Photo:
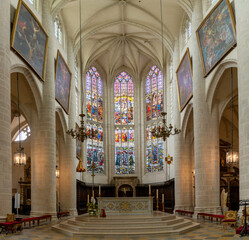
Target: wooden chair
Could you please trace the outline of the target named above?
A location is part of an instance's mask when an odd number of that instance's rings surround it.
[[[237,212],[235,211],[227,211],[226,210],[225,215],[223,222],[223,229],[225,229],[226,228],[227,230],[227,225],[234,225],[235,232],[236,230],[237,214]]]

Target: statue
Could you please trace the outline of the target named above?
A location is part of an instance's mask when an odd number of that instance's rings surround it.
[[[224,215],[227,210],[228,212],[227,201],[227,197],[228,193],[224,191],[226,190],[223,188],[221,194],[221,208]]]
[[[221,194],[221,207],[226,207],[227,205],[227,197],[228,193],[224,191],[226,190],[223,188]]]

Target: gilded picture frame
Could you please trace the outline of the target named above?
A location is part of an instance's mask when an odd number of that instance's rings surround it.
[[[80,161],[81,155],[81,149],[82,151],[81,147],[81,143],[76,137],[76,156]],[[76,131],[78,132],[79,131],[79,127],[77,123],[76,124]]]
[[[72,74],[67,64],[59,50],[57,52],[56,66],[55,69],[55,98],[67,114],[69,114],[69,106],[70,98],[71,82]]]
[[[49,37],[39,21],[34,14],[26,4],[23,0],[19,0],[15,16],[12,33],[11,40],[11,45],[10,43],[12,49],[25,63],[29,65],[34,72],[40,79],[44,81],[46,65],[47,50]]]
[[[198,42],[201,58],[204,76],[206,77],[225,56],[235,47],[236,43],[236,29],[234,17],[231,5],[229,0],[220,0],[209,13],[202,22],[196,31],[196,34]]]
[[[181,112],[185,107],[193,96],[193,80],[192,78],[193,74],[191,60],[189,50],[189,48],[188,47],[182,58],[176,71],[177,83],[178,95],[179,111]]]

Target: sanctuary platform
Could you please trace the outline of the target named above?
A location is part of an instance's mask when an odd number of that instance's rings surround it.
[[[131,198],[123,197],[99,197],[97,198],[98,202],[98,205],[99,209],[105,209],[106,214],[109,215],[151,215],[153,212],[153,197],[135,197]]]
[[[64,221],[52,227],[52,229],[65,234],[69,236],[78,237],[115,237],[138,236],[150,236],[160,235],[164,236],[167,235],[182,234],[186,232],[190,231],[200,226],[200,224],[187,219],[182,218],[171,214],[160,212],[154,212],[149,215],[109,215],[105,218],[95,217],[90,216],[86,214]]]

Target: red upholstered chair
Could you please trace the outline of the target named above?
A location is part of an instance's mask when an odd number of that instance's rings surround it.
[[[237,214],[237,212],[235,211],[227,211],[226,213],[225,211],[225,216],[223,222],[223,229],[227,228],[227,225],[234,225],[235,232],[236,230]]]

